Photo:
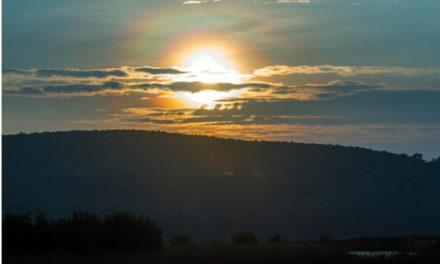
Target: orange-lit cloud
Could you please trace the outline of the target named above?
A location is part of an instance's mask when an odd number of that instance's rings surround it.
[[[4,69],[3,82],[3,94],[7,96],[46,96],[50,97],[63,96],[127,95],[133,92],[149,94],[157,95],[148,99],[154,106],[169,107],[180,107],[187,106],[198,107],[205,105],[212,107],[217,103],[231,101],[238,102],[242,99],[281,100],[293,99],[298,100],[326,100],[337,97],[351,95],[365,91],[390,90],[438,90],[440,87],[430,86],[415,86],[387,83],[368,83],[360,81],[345,80],[341,81],[336,79],[325,83],[311,83],[298,85],[290,84],[252,81],[253,76],[262,76],[267,78],[276,75],[307,74],[334,74],[346,77],[353,77],[364,74],[401,75],[411,76],[432,75],[436,76],[440,75],[440,70],[435,68],[414,68],[371,66],[333,66],[329,65],[315,66],[269,66],[255,70],[253,75],[230,71],[222,66],[217,69],[213,65],[213,69],[199,69],[196,61],[193,66],[181,67],[167,67],[163,68],[146,66],[142,67],[125,67],[105,69],[32,69],[28,70],[12,69]],[[207,59],[201,56],[201,60]]]
[[[255,70],[254,74],[258,76],[267,77],[278,75],[308,74],[336,74],[342,76],[355,76],[363,74],[393,74],[414,76],[419,75],[428,75],[433,74],[440,75],[440,69],[434,68],[410,68],[400,67],[378,66],[340,66],[328,65],[310,66],[306,65],[296,66],[277,65],[275,66],[269,66]]]

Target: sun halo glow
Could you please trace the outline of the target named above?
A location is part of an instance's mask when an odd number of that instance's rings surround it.
[[[199,92],[194,93],[188,92],[179,92],[176,94],[177,98],[181,99],[186,102],[195,107],[203,107],[207,109],[213,109],[217,103],[219,105],[219,100],[227,98],[236,97],[241,92],[238,90],[233,90],[226,92],[222,91],[208,90],[204,90]]]
[[[181,59],[182,69],[189,73],[187,76],[176,76],[176,78],[185,78],[185,81],[197,81],[207,83],[217,83],[224,82],[237,84],[242,82],[245,79],[250,77],[247,75],[241,74],[234,70],[236,64],[226,56],[227,53],[221,49],[216,47],[199,47],[191,51]]]
[[[180,61],[181,67],[178,68],[187,73],[173,76],[173,81],[180,82],[197,82],[206,83],[206,89],[198,92],[177,92],[176,97],[189,104],[195,107],[204,107],[208,109],[213,109],[220,100],[237,96],[240,94],[240,90],[220,91],[210,89],[210,85],[220,83],[240,84],[245,80],[253,76],[246,74],[240,74],[235,69],[236,62],[228,58],[226,50],[213,46],[207,46],[205,47],[198,47],[191,50],[183,56]]]

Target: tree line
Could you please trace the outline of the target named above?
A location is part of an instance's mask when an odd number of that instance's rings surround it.
[[[118,212],[101,217],[81,211],[74,211],[70,217],[56,220],[47,220],[44,213],[38,214],[33,221],[29,213],[19,214],[6,213],[3,218],[3,251],[7,254],[14,254],[34,252],[45,252],[49,251],[60,252],[75,251],[73,252],[93,253],[111,251],[123,251],[156,250],[162,248],[164,242],[162,229],[151,219],[143,215],[138,215],[125,211]],[[254,232],[244,231],[231,234],[230,238],[233,243],[240,244],[253,244],[259,242]],[[178,233],[173,235],[169,241],[171,245],[189,244],[190,240],[189,234]],[[281,236],[277,234],[267,240],[272,243],[287,241]]]
[[[21,214],[5,214],[3,221],[3,251],[6,253],[14,253],[52,251],[71,251],[88,253],[121,250],[152,250],[161,248],[163,244],[162,229],[151,219],[143,215],[137,215],[124,211],[106,215],[102,218],[95,215],[79,211],[81,212],[75,212],[68,218],[48,221],[43,213],[36,216],[35,221],[32,221],[29,213]]]

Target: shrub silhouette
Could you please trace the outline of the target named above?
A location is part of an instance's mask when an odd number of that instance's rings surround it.
[[[42,250],[50,246],[53,236],[51,231],[51,227],[47,219],[46,218],[44,213],[41,213],[36,216],[35,221],[35,227],[33,227],[34,231],[34,239],[39,241],[34,242],[34,248],[37,250]]]
[[[319,242],[324,243],[329,243],[333,240],[331,234],[327,233],[322,233],[319,238]]]
[[[60,223],[64,228],[60,230],[64,237],[64,243],[67,243],[68,249],[77,250],[89,251],[93,251],[97,250],[100,246],[102,242],[102,237],[103,233],[102,226],[102,222],[96,215],[92,215],[85,212],[80,211],[78,212],[73,212],[72,217],[68,219],[65,223]],[[58,241],[56,242],[63,243],[62,241]],[[60,238],[59,236],[56,237]]]
[[[277,234],[269,238],[269,242],[274,243],[278,243],[282,241],[283,239],[283,237],[281,235]]]
[[[104,232],[106,245],[107,249],[122,249],[126,250],[149,249],[155,249],[160,248],[163,244],[162,229],[158,227],[154,221],[148,218],[143,215],[137,216],[125,211],[114,213],[114,214],[105,216],[104,223]]]
[[[179,233],[173,235],[170,241],[170,244],[174,245],[183,244],[188,244],[190,242],[190,238],[187,234],[183,234]]]
[[[28,251],[31,247],[33,238],[33,227],[31,219],[29,213],[21,214],[10,214],[6,213],[4,217],[2,229],[3,241],[3,251],[15,253],[20,252],[24,252]]]
[[[254,233],[248,231],[244,231],[244,232],[235,233],[230,236],[232,237],[230,237],[233,242],[239,244],[248,244],[257,243],[258,241],[258,240]]]

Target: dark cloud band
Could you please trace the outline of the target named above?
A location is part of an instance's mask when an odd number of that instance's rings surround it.
[[[121,70],[80,70],[58,69],[39,69],[37,70],[36,71],[36,75],[40,77],[65,76],[64,77],[88,78],[104,78],[113,76],[116,77],[125,77],[129,75],[125,72]]]
[[[136,68],[135,71],[138,72],[142,72],[152,74],[182,74],[187,72],[182,71],[172,68],[164,68],[146,67],[142,67],[140,68]]]

